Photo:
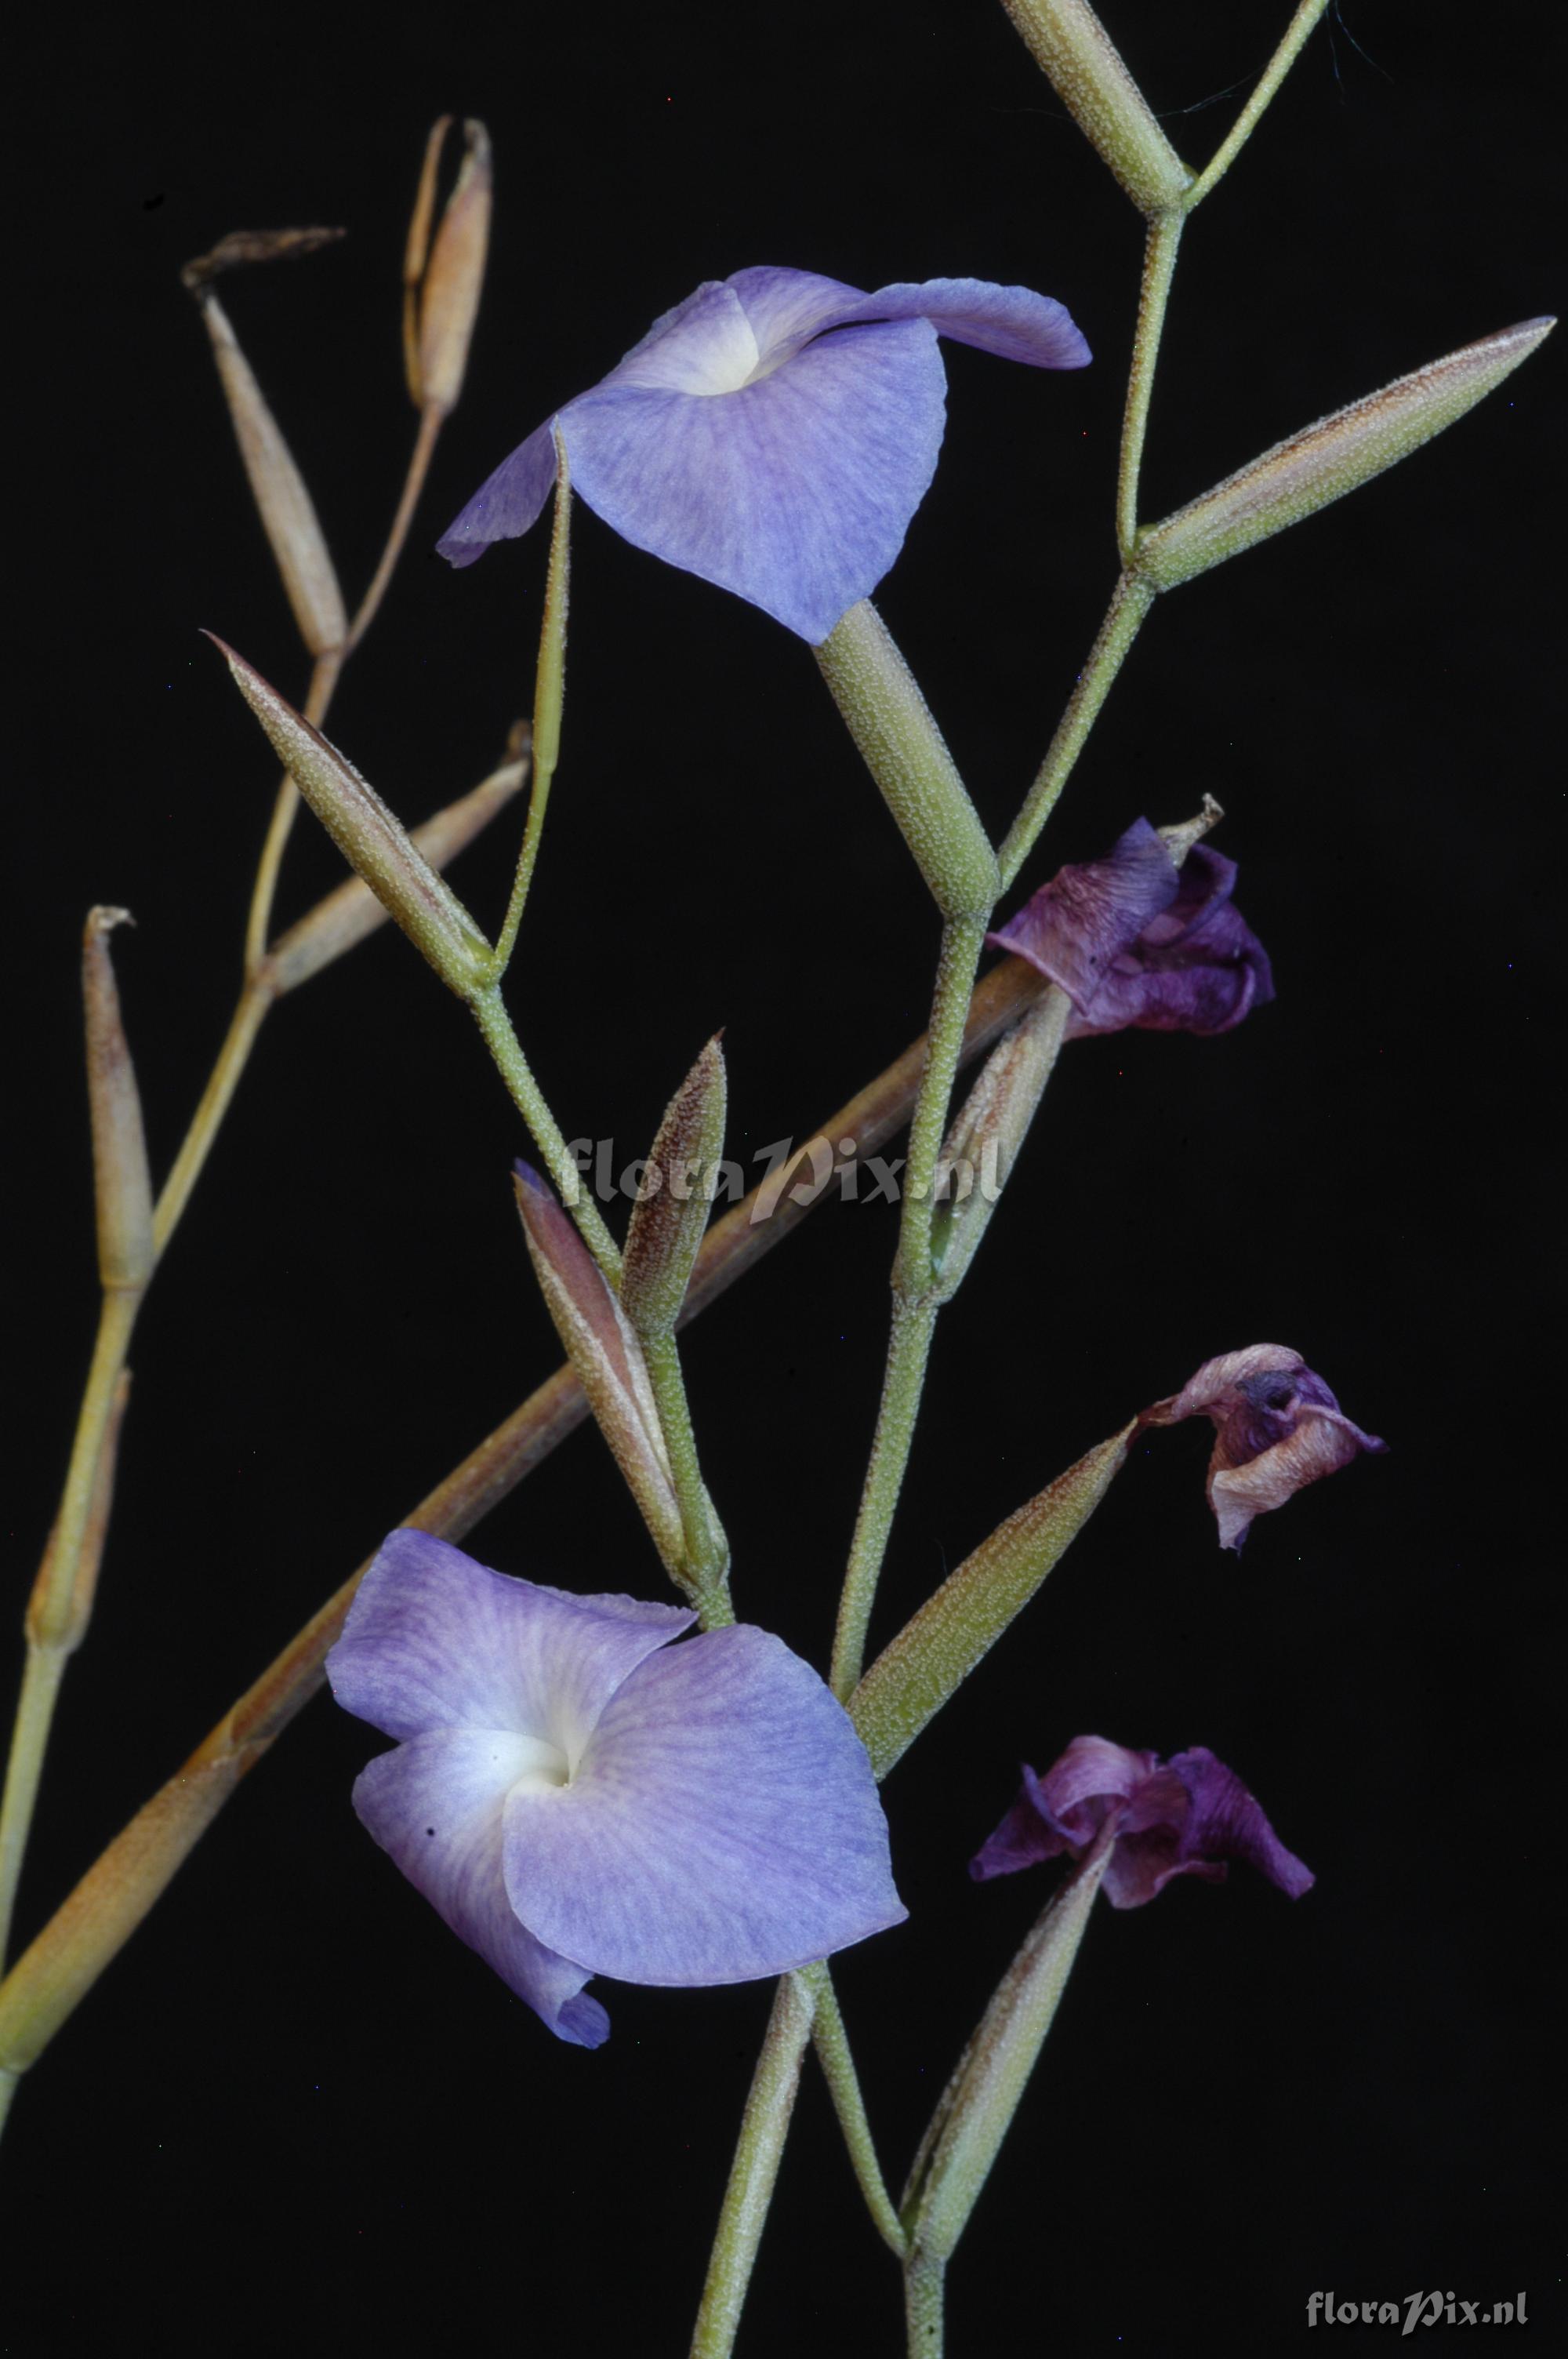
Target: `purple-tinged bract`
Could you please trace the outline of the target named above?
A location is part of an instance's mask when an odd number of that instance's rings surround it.
[[[1230,899],[1237,873],[1235,864],[1205,845],[1194,845],[1178,866],[1160,832],[1142,818],[1128,828],[1104,860],[1065,866],[989,940],[1022,958],[1063,988],[1074,1003],[1067,1038],[1139,1027],[1214,1034],[1227,1031],[1275,995],[1268,955]]]
[[[438,545],[453,565],[469,564],[495,540],[524,534],[538,516],[556,480],[558,433],[574,490],[626,540],[750,601],[816,645],[889,571],[934,473],[944,429],[946,381],[938,333],[1033,367],[1078,368],[1090,358],[1083,338],[1061,304],[1024,288],[959,278],[887,286],[871,294],[816,274],[761,266],[705,285],[661,318],[598,386],[565,405],[492,473]]]
[[[1157,1403],[1142,1414],[1143,1425],[1167,1426],[1195,1415],[1208,1415],[1217,1430],[1207,1475],[1206,1495],[1217,1518],[1221,1546],[1239,1549],[1253,1518],[1282,1505],[1298,1490],[1349,1463],[1362,1451],[1382,1455],[1389,1447],[1384,1440],[1363,1430],[1342,1412],[1329,1386],[1291,1348],[1260,1343],[1206,1361],[1179,1394]]]
[[[890,1872],[886,1826],[867,1756],[844,1711],[814,1671],[769,1633],[740,1625],[671,1644],[696,1618],[692,1611],[615,1596],[579,1596],[494,1573],[441,1540],[406,1527],[392,1534],[364,1577],[327,1669],[338,1701],[400,1742],[371,1763],[354,1785],[354,1807],[370,1832],[449,1923],[564,2040],[596,2048],[609,2034],[609,2017],[583,1986],[595,1973],[658,1986],[710,1984],[776,1975],[833,1952],[904,1919]]]
[[[1315,1881],[1306,1866],[1282,1845],[1255,1799],[1232,1771],[1204,1747],[1192,1748],[1162,1764],[1153,1753],[1132,1751],[1093,1735],[1076,1738],[1042,1778],[1025,1765],[1020,1798],[970,1864],[971,1875],[984,1881],[1067,1853],[1076,1861],[1107,1831],[1112,1846],[1102,1886],[1114,1908],[1143,1906],[1178,1875],[1222,1882],[1229,1859],[1243,1860],[1294,1898]]]

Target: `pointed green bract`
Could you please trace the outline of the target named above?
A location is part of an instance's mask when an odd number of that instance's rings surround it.
[[[403,825],[351,762],[241,657],[210,633],[227,662],[236,683],[296,785],[352,866],[454,993],[470,1003],[484,993],[492,979],[493,953],[473,919],[413,842]]]
[[[708,1221],[713,1182],[723,1144],[726,1104],[726,1069],[718,1038],[708,1042],[663,1116],[632,1215],[624,1253],[620,1305],[642,1338],[673,1332]]]
[[[855,1689],[848,1707],[879,1777],[885,1775],[1029,1601],[1098,1505],[1125,1461],[1131,1423],[1104,1441],[1009,1518],[957,1569],[882,1652]]]
[[[1140,537],[1130,567],[1136,578],[1161,591],[1171,589],[1293,525],[1393,465],[1463,416],[1533,353],[1556,323],[1548,316],[1522,323],[1449,354],[1301,430]]]
[[[944,2264],[952,2254],[985,2182],[1036,2062],[1065,1985],[1114,1844],[1114,1827],[1105,1833],[1048,1903],[1006,1973],[948,2083],[916,2156],[902,2210],[914,2263]]]
[[[127,909],[96,906],[88,915],[84,929],[82,972],[89,1097],[93,1158],[100,1282],[105,1290],[139,1293],[150,1277],[155,1259],[152,1190],[138,1088],[123,1023],[107,937],[117,926],[134,922]]]
[[[677,1579],[683,1563],[683,1533],[663,1433],[640,1343],[587,1247],[546,1187],[521,1167],[514,1186],[527,1246],[556,1330],[666,1568]]]

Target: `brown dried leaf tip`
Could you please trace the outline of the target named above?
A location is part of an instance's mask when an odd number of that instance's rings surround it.
[[[292,229],[233,232],[222,239],[209,253],[192,259],[183,266],[180,275],[182,284],[194,294],[221,274],[234,268],[299,256],[341,238],[347,233],[341,227],[314,226]]]

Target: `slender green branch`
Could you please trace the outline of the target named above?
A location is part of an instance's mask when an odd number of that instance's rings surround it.
[[[437,403],[427,403],[421,411],[415,447],[392,524],[378,565],[351,623],[344,650],[345,656],[358,646],[375,617],[404,547],[447,411]]]
[[[643,1356],[670,1463],[671,1478],[680,1513],[689,1574],[693,1585],[705,1600],[722,1601],[726,1594],[730,1558],[728,1543],[703,1484],[676,1339],[672,1331],[643,1338]],[[703,1626],[715,1626],[710,1616]],[[732,1619],[727,1611],[719,1618]]]
[[[106,1508],[100,1484],[105,1451],[112,1451],[117,1408],[124,1405],[122,1376],[142,1292],[110,1289],[103,1296],[97,1338],[85,1386],[61,1501],[27,1615],[28,1649],[0,1808],[0,1963],[6,1953],[15,1903],[56,1703],[68,1654],[80,1638],[80,1627],[66,1635],[85,1556],[92,1556],[92,1575]]]
[[[939,1306],[929,1297],[913,1304],[895,1293],[890,1344],[871,1455],[862,1490],[848,1568],[838,1606],[830,1679],[833,1692],[846,1703],[858,1683],[864,1661],[867,1633],[877,1585],[909,1457]]]
[[[824,1962],[802,1970],[801,1978],[813,1992],[816,2006],[812,2037],[856,2176],[875,2227],[892,2251],[902,2259],[907,2252],[907,2240],[883,2179],[841,2014],[827,1965]]]
[[[1054,807],[1156,593],[1135,575],[1125,571],[1119,581],[1101,628],[1027,799],[999,854],[1004,891],[1016,877]]]
[[[1119,553],[1124,566],[1131,560],[1137,537],[1139,484],[1156,364],[1184,215],[1179,208],[1152,215],[1147,225],[1143,270],[1132,357],[1128,384],[1119,466],[1117,525]]]
[[[498,983],[510,964],[535,867],[551,785],[558,760],[564,698],[567,630],[569,592],[569,539],[571,493],[565,446],[556,436],[557,474],[540,648],[536,668],[532,740],[533,766],[528,817],[513,889],[495,953],[494,976]]]
[[[918,2249],[910,2254],[904,2271],[906,2333],[908,2359],[942,2359],[944,2345],[944,2312],[945,2263]]]
[[[1301,0],[1285,35],[1234,126],[1208,165],[1186,190],[1181,201],[1185,212],[1195,209],[1219,181],[1247,141],[1328,5],[1328,0]]]
[[[498,989],[493,986],[470,1002],[470,1010],[512,1098],[523,1116],[557,1192],[570,1210],[584,1240],[611,1286],[619,1288],[622,1255],[580,1180],[580,1175],[557,1124],[538,1089]]]
[[[793,1973],[781,1979],[750,2091],[715,2239],[691,2349],[691,2359],[727,2359],[731,2351],[774,2184],[813,2021],[814,1999],[804,1974]]]
[[[28,1647],[13,1731],[0,1816],[0,1968],[5,1962],[18,1882],[32,1820],[55,1707],[68,1658],[57,1649]]]
[[[157,1201],[154,1219],[155,1249],[160,1259],[181,1217],[211,1148],[275,995],[265,969],[244,989],[190,1124]]]
[[[840,1600],[831,1669],[832,1691],[846,1701],[860,1677],[871,1613],[913,1440],[936,1314],[932,1250],[935,1173],[961,1053],[967,1015],[985,929],[985,919],[960,919],[946,924],[924,1064],[913,1118],[893,1284],[892,1322],[878,1421]]]
[[[145,1288],[106,1291],[62,1498],[38,1587],[56,1598],[85,1594],[95,1579],[112,1503],[108,1494],[116,1401],[123,1409],[125,1361]],[[280,784],[254,878],[247,919],[244,952],[245,985],[215,1063],[154,1210],[153,1270],[168,1245],[216,1137],[276,989],[266,952],[278,875],[299,797],[287,775]],[[65,1647],[30,1641],[0,1810],[0,1963],[4,1959],[53,1713],[69,1653],[83,1634],[79,1627]],[[344,661],[371,621],[400,554],[438,429],[439,419],[424,420],[393,528],[374,580],[342,647],[326,647],[316,657],[304,706],[305,717],[318,726],[326,717]],[[7,2107],[16,2080],[0,2075],[0,2122]]]

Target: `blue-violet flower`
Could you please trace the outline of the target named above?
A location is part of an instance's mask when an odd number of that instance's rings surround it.
[[[845,1712],[814,1671],[768,1632],[741,1625],[670,1645],[697,1618],[690,1610],[612,1595],[580,1596],[494,1573],[441,1540],[406,1527],[391,1534],[362,1581],[327,1669],[339,1702],[399,1741],[356,1780],[353,1803],[366,1827],[445,1919],[564,2040],[596,2048],[609,2034],[609,2016],[582,1988],[596,1973],[655,1986],[714,1984],[778,1974],[860,1940],[906,1917],[891,1879],[887,1831],[868,1757]]]
[[[1022,957],[1065,990],[1075,1005],[1065,1030],[1068,1038],[1140,1027],[1215,1034],[1227,1031],[1274,995],[1269,958],[1231,900],[1237,865],[1204,844],[1194,844],[1179,865],[1158,830],[1141,818],[1124,832],[1105,859],[1065,866],[1016,912],[1005,928],[987,937],[993,945]]]
[[[1223,1882],[1228,1859],[1245,1860],[1293,1898],[1302,1896],[1315,1881],[1311,1871],[1281,1844],[1256,1799],[1231,1770],[1205,1747],[1192,1748],[1162,1764],[1153,1753],[1130,1750],[1096,1736],[1076,1737],[1042,1778],[1024,1765],[1020,1797],[969,1865],[974,1878],[987,1880],[1067,1853],[1076,1861],[1103,1832],[1113,1845],[1102,1887],[1114,1908],[1126,1908],[1146,1904],[1178,1875]]]
[[[454,565],[470,563],[495,540],[523,535],[539,516],[556,478],[558,433],[574,490],[626,540],[752,602],[815,645],[891,568],[934,472],[943,434],[946,383],[937,334],[1040,368],[1077,368],[1090,359],[1085,341],[1061,304],[1027,289],[966,278],[890,285],[870,294],[828,277],[776,266],[755,266],[703,286],[660,319],[599,386],[568,403],[505,459],[462,511],[438,546]]]

